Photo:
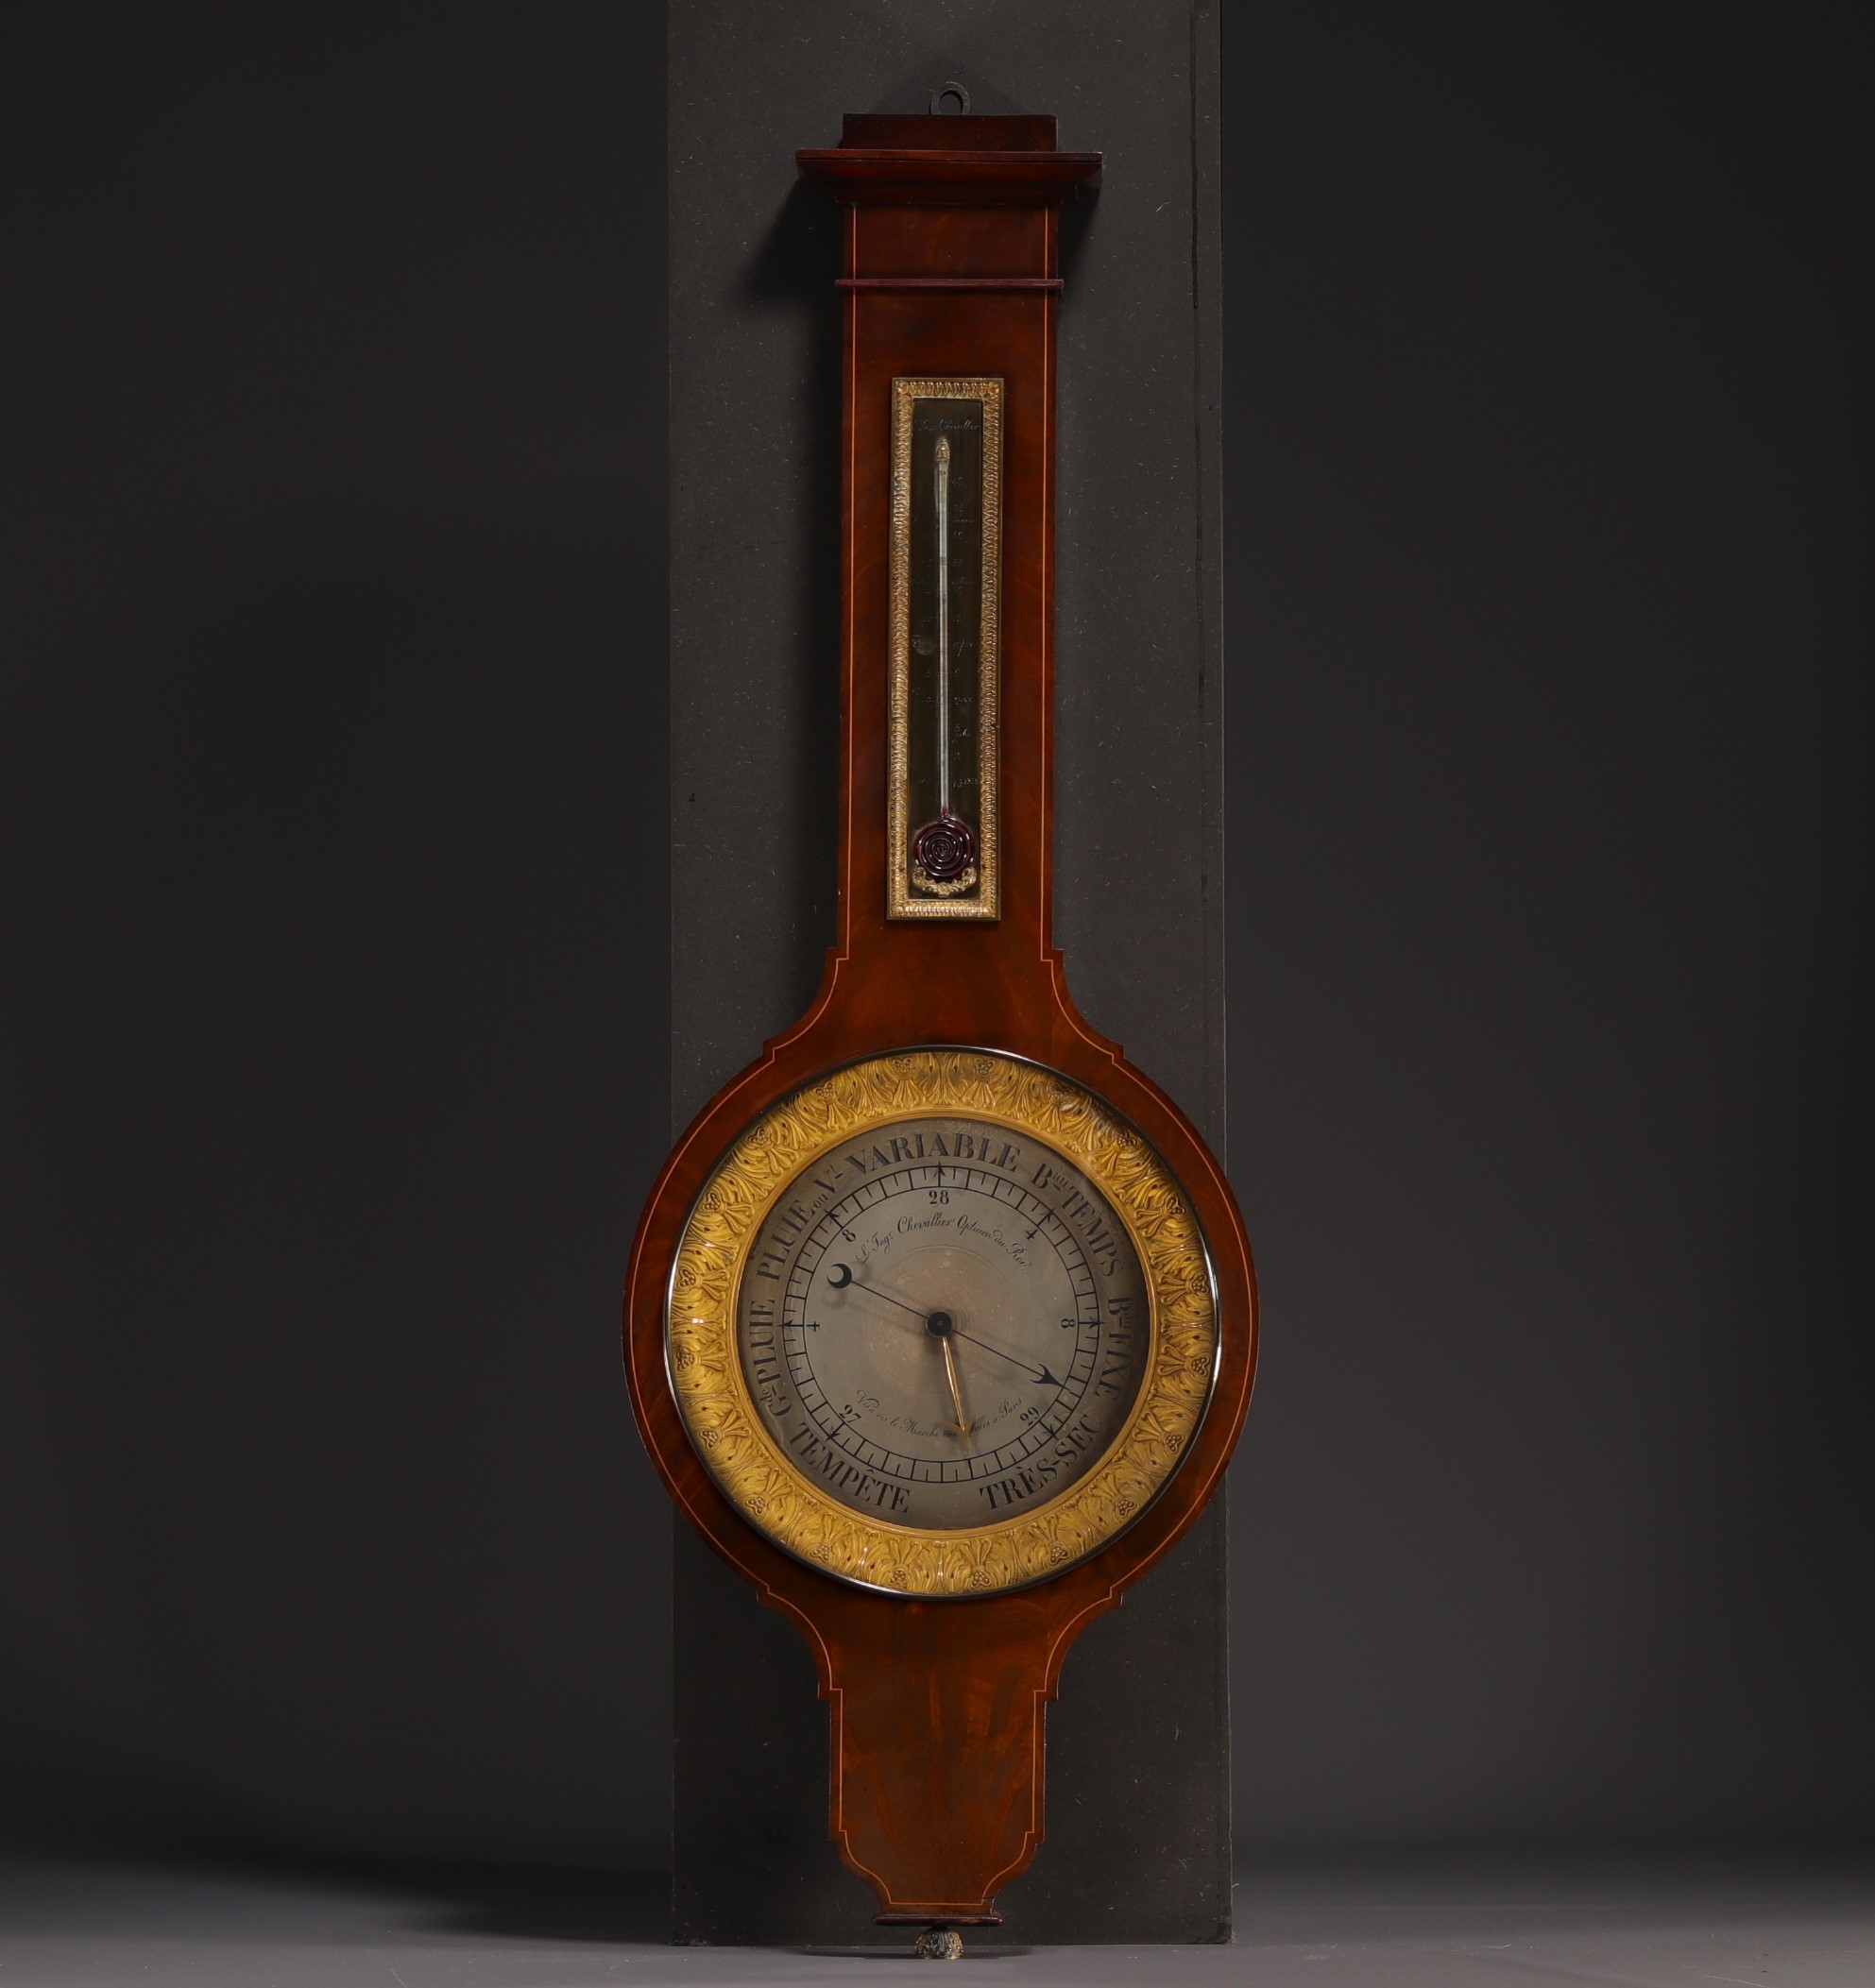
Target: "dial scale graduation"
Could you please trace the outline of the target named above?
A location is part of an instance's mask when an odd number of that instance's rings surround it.
[[[964,1528],[1042,1502],[1070,1487],[1107,1448],[1136,1400],[1150,1337],[1151,1308],[1138,1256],[1118,1217],[1079,1168],[1056,1150],[962,1118],[936,1116],[900,1121],[814,1169],[759,1230],[739,1303],[738,1335],[747,1385],[765,1425],[789,1455],[844,1504],[918,1528]]]

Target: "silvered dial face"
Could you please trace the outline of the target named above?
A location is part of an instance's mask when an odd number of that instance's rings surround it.
[[[773,1437],[795,1467],[843,1504],[891,1523],[948,1531],[989,1524],[1036,1508],[1081,1478],[1120,1435],[1137,1395],[1150,1348],[1150,1306],[1142,1268],[1122,1223],[1087,1177],[1037,1137],[964,1117],[930,1115],[895,1120],[808,1168],[777,1199],[746,1261],[737,1305],[738,1340],[748,1391]]]

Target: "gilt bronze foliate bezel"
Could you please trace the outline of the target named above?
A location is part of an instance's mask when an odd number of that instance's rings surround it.
[[[900,1051],[853,1063],[803,1086],[764,1112],[737,1140],[705,1183],[682,1232],[668,1289],[666,1357],[673,1396],[692,1445],[720,1488],[748,1521],[793,1556],[841,1580],[894,1593],[932,1597],[992,1594],[1044,1580],[1085,1560],[1132,1524],[1176,1472],[1203,1419],[1220,1351],[1216,1281],[1197,1215],[1163,1159],[1138,1130],[1086,1088],[1045,1066],[995,1051],[951,1048]],[[1123,1223],[1145,1273],[1152,1316],[1145,1373],[1129,1419],[1100,1461],[1065,1491],[1032,1510],[970,1529],[922,1530],[874,1518],[835,1501],[785,1454],[755,1411],[737,1342],[736,1305],[753,1242],[769,1214],[800,1176],[840,1147],[901,1118],[929,1113],[964,1113],[1033,1137],[1080,1167]]]

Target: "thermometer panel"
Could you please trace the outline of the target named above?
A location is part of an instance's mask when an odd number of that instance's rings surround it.
[[[893,382],[888,916],[896,919],[997,919],[997,719],[1002,382],[998,378],[897,379]]]

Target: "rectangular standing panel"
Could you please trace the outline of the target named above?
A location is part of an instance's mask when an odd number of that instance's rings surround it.
[[[936,0],[915,8],[863,0],[672,0],[670,46],[673,1114],[677,1127],[808,1005],[832,928],[839,633],[840,400],[839,213],[793,175],[795,146],[836,144],[844,111],[922,111],[935,84],[961,81],[978,111],[1054,111],[1064,146],[1105,152],[1102,192],[1064,214],[1059,390],[1056,934],[1079,1005],[1177,1099],[1221,1155],[1224,1135],[1219,696],[1218,22],[1214,5],[1177,0]],[[1010,1941],[1216,1942],[1231,1928],[1224,1521],[1220,1498],[1168,1560],[1076,1643],[1048,1719],[1048,1843],[1000,1900]],[[675,1556],[674,1937],[684,1942],[904,1946],[902,1934],[870,1928],[874,1900],[827,1841],[827,1719],[801,1638],[678,1522]]]

